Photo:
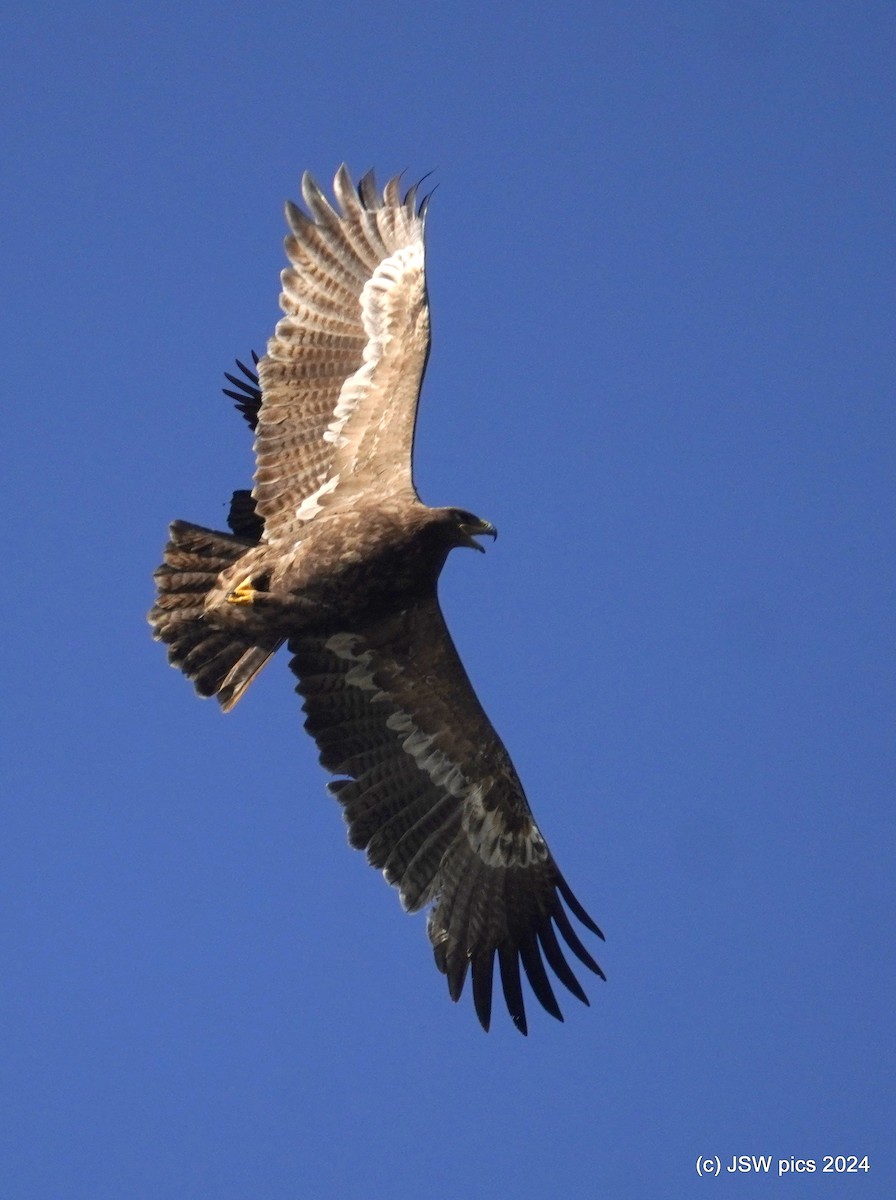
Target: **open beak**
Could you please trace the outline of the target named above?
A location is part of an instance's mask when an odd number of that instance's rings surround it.
[[[489,521],[480,520],[475,523],[460,524],[460,529],[467,539],[465,544],[483,553],[485,548],[474,539],[478,536],[490,536],[494,541],[497,537],[497,530]]]

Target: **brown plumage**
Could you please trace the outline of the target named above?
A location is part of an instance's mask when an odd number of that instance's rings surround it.
[[[301,190],[310,216],[290,203],[280,321],[256,372],[240,362],[226,391],[256,433],[254,489],[233,493],[226,534],[175,521],[157,577],[158,598],[149,616],[156,637],[169,646],[169,660],[191,679],[200,695],[215,695],[225,710],[233,706],[271,655],[286,641],[306,714],[305,727],[318,743],[322,765],[339,777],[328,786],[342,805],[351,841],[397,888],[407,911],[430,906],[428,933],[452,998],[458,1000],[470,970],[475,1008],[484,1029],[489,1027],[495,958],[507,1006],[516,1028],[527,1031],[519,963],[543,1008],[562,1021],[547,968],[581,1001],[588,1002],[556,935],[591,971],[604,975],[578,937],[564,906],[598,937],[601,932],[570,890],[539,831],[510,758],[478,701],[438,608],[437,580],[452,547],[482,548],[475,538],[496,533],[491,525],[463,509],[426,507],[417,496],[412,477],[412,444],[419,392],[429,350],[429,316],[425,282],[423,228],[426,200],[418,206],[413,188],[402,198],[396,178],[379,194],[370,173],[354,188],[344,165],[334,178],[337,211],[307,174]]]

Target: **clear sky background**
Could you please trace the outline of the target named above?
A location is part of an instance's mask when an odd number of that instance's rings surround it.
[[[465,3],[51,4],[41,1],[8,12],[4,28],[2,246],[7,538],[3,825],[0,1194],[11,1200],[333,1200],[360,1195],[411,1199],[896,1196],[893,1141],[893,629],[894,5],[874,2]],[[563,996],[564,1026],[530,1003],[530,1037],[520,1038],[501,1007],[485,1036],[467,996],[455,1007],[432,963],[422,917],[404,917],[394,892],[352,850],[302,721],[284,656],[227,717],[168,668],[144,621],[167,524],[174,516],[221,527],[231,489],[250,480],[250,435],[219,389],[234,357],[262,349],[276,319],[284,204],[307,167],[326,183],[344,158],[354,173],[433,172],[438,186],[426,230],[435,339],[419,428],[417,478],[424,500],[473,508],[501,529],[485,556],[454,554],[443,577],[443,604],[474,683],[517,763],[538,818],[571,885],[608,934],[598,953],[609,982],[587,979],[591,1009]],[[697,1155],[814,1158],[815,1175],[697,1179]],[[870,1173],[822,1174],[823,1155],[869,1155]]]

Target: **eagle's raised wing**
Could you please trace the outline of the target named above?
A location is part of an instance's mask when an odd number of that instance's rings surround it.
[[[378,194],[371,172],[354,188],[344,164],[336,174],[333,190],[342,212],[335,211],[308,173],[303,177],[302,192],[311,217],[290,203],[286,210],[293,233],[284,243],[291,266],[282,273],[281,318],[258,369],[262,396],[257,425],[254,499],[269,541],[300,538],[302,524],[326,505],[340,502],[355,490],[385,496],[405,490],[413,494],[411,457],[417,402],[429,348],[429,321],[424,274],[423,203],[418,210],[413,187],[402,199],[396,177]]]
[[[341,778],[329,785],[343,806],[351,841],[399,890],[405,908],[412,911],[432,903],[428,929],[438,967],[447,975],[451,998],[458,1000],[470,967],[475,1008],[484,1029],[490,1022],[494,958],[497,954],[504,996],[515,1025],[525,1034],[527,1028],[519,968],[521,962],[537,999],[553,1016],[563,1020],[544,963],[584,1003],[588,1000],[563,955],[555,928],[578,959],[603,978],[603,972],[579,940],[560,899],[589,930],[602,936],[565,881],[535,823],[510,758],[479,703],[455,649],[434,594],[414,607],[362,630],[346,630],[327,637],[301,636],[289,642],[307,717],[306,727],[318,743],[322,765]]]

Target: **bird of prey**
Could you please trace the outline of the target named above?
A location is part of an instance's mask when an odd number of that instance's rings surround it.
[[[398,177],[378,191],[371,171],[355,187],[344,164],[334,178],[335,207],[307,173],[301,183],[306,210],[288,202],[287,268],[282,272],[282,312],[264,357],[230,380],[238,407],[256,432],[254,488],[234,493],[226,533],[175,520],[156,576],[157,600],[149,615],[155,638],[167,644],[169,660],[192,681],[197,692],[230,710],[277,648],[287,644],[306,719],[347,824],[349,840],[397,889],[408,912],[429,907],[428,934],[452,999],[458,1000],[469,972],[478,1021],[489,1029],[495,958],[508,1011],[517,1029],[527,1033],[520,964],[539,1003],[562,1021],[548,969],[582,1002],[589,1003],[560,943],[596,975],[605,977],[574,928],[566,909],[594,934],[603,936],[562,875],[535,821],[510,757],[480,705],[448,632],[437,598],[437,582],[451,548],[483,549],[476,538],[497,535],[492,524],[459,507],[426,507],[417,496],[412,474],[412,447],[418,399],[431,341],[424,257],[424,221],[428,197],[419,203],[415,186],[402,196]]]

